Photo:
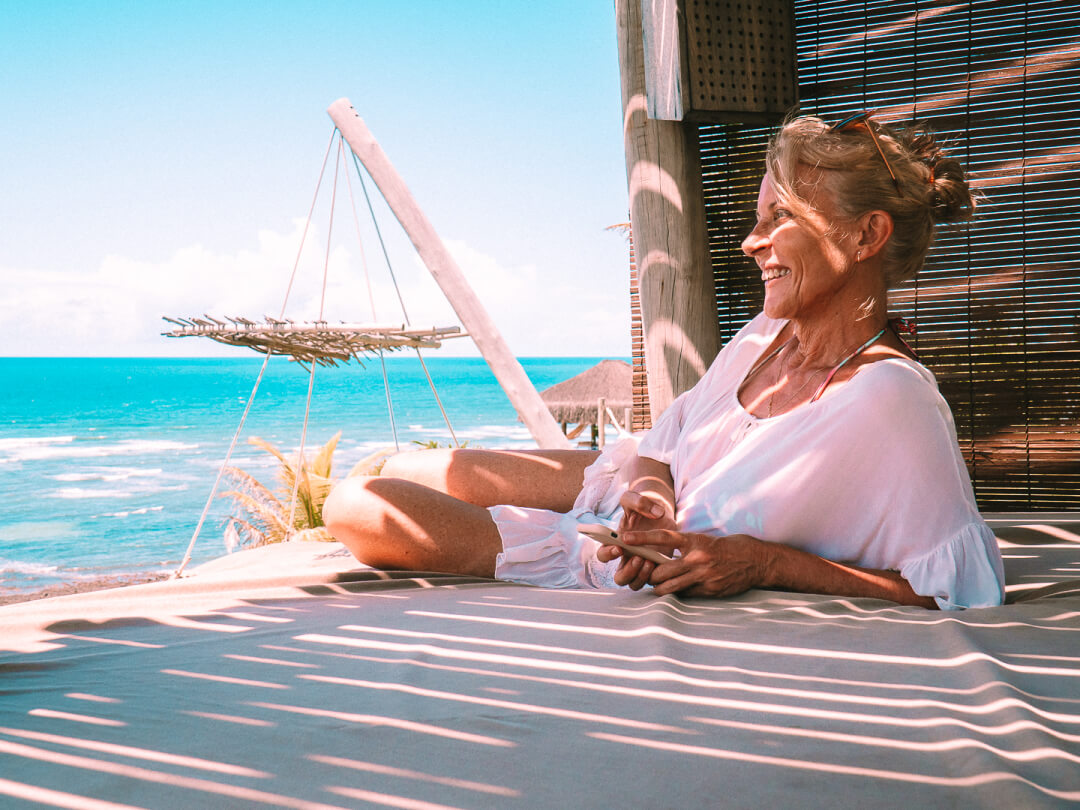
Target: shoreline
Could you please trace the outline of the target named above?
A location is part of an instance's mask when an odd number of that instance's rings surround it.
[[[0,606],[57,597],[159,581],[166,579],[172,575],[168,572],[154,571],[107,575],[79,581],[59,583],[34,590],[0,593]]]

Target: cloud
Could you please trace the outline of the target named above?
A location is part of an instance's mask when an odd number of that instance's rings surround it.
[[[159,336],[168,326],[161,316],[243,316],[255,319],[280,314],[304,224],[298,220],[289,232],[260,231],[254,246],[220,253],[198,244],[184,247],[157,263],[111,254],[98,267],[81,271],[42,271],[0,268],[0,280],[6,292],[0,303],[0,352],[6,355],[180,355],[235,354],[237,350],[194,339],[170,340]],[[447,248],[516,355],[627,355],[629,311],[624,296],[584,289],[568,277],[555,278],[531,265],[509,266],[463,242],[448,239]],[[335,246],[327,257],[322,235],[313,229],[308,233],[285,315],[298,321],[315,320],[322,308],[324,320],[372,322],[371,299],[375,299],[375,321],[401,324],[403,317],[397,294],[374,239],[362,250],[354,238],[349,246]],[[435,281],[402,237],[389,237],[400,292],[413,326],[461,324]],[[469,339],[449,342],[442,352],[456,355],[477,353]],[[322,294],[324,266],[327,279],[325,300]],[[363,270],[369,264],[370,290]]]

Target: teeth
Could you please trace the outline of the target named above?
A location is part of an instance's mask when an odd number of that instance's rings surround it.
[[[786,276],[790,274],[790,269],[786,268],[773,268],[775,269],[763,270],[762,275],[762,281],[766,281]]]

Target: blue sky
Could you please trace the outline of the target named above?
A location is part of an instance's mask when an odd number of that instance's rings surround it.
[[[332,126],[324,109],[338,97],[349,96],[519,355],[628,355],[627,243],[604,227],[626,220],[627,203],[613,6],[608,0],[551,0],[545,3],[417,0],[301,3],[159,2],[0,2],[0,336],[2,355],[205,355],[237,352],[205,341],[160,339],[161,315],[277,315]],[[342,206],[330,251],[329,319],[370,321],[360,250],[371,268],[380,322],[398,318],[369,224],[362,225],[359,241]],[[458,322],[388,214],[377,211],[414,324]],[[329,206],[321,202],[289,315],[301,320],[316,316]],[[463,340],[447,353],[473,354]]]

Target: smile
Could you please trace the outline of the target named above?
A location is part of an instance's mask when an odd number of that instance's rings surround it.
[[[763,282],[766,282],[789,275],[791,271],[787,268],[774,268],[763,270],[761,278]]]

